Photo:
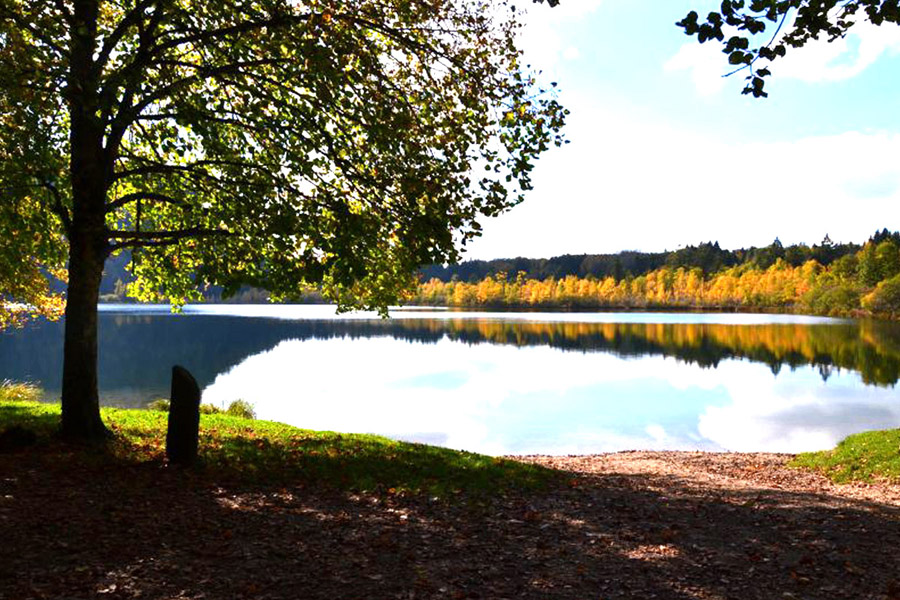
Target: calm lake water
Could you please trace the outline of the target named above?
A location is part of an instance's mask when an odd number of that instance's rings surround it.
[[[632,449],[689,449],[792,452],[828,448],[851,432],[900,426],[900,327],[893,323],[760,314],[538,313],[453,312],[442,310],[397,310],[388,321],[371,314],[336,315],[328,306],[191,306],[175,316],[165,307],[104,305],[100,317],[100,382],[104,404],[138,407],[168,394],[171,365],[184,364],[199,381],[205,402],[222,405],[241,398],[253,404],[259,417],[313,429],[379,433],[390,437],[488,453],[586,453]],[[23,330],[0,334],[0,378],[40,382],[50,400],[59,396],[63,331],[60,323],[35,323]]]

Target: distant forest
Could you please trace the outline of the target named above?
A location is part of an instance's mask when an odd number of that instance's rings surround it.
[[[407,298],[407,303],[466,307],[612,309],[686,308],[707,309],[776,309],[839,315],[861,312],[900,318],[900,232],[892,232],[885,228],[871,236],[864,244],[832,242],[827,235],[819,244],[785,246],[776,238],[769,246],[732,250],[722,249],[716,241],[665,252],[624,251],[614,254],[566,255],[542,259],[524,258],[466,261],[456,265],[423,267],[416,275],[419,281],[418,289]],[[127,268],[131,257],[124,253],[108,260],[101,289],[103,301],[124,301],[130,276]],[[207,289],[204,295],[209,302],[264,302],[269,298],[264,291],[245,286],[235,295],[224,299],[220,288]],[[310,288],[299,301],[322,302],[321,294]]]
[[[567,276],[622,279],[628,277],[638,277],[664,267],[675,269],[682,267],[687,269],[698,268],[706,275],[715,274],[723,269],[743,265],[752,265],[766,270],[779,259],[794,267],[800,266],[811,259],[825,267],[843,256],[855,254],[862,249],[862,245],[854,243],[833,243],[827,234],[820,243],[810,246],[803,243],[784,247],[778,238],[768,246],[734,250],[721,249],[718,242],[707,242],[670,251],[652,253],[635,251],[624,251],[614,254],[578,254],[536,259],[530,258],[497,259],[488,261],[472,260],[449,266],[431,265],[420,270],[421,280],[437,279],[443,282],[460,281],[472,283],[504,273],[514,277],[523,271],[529,279],[563,278]],[[900,247],[900,233],[884,229],[875,233],[868,241],[877,244],[890,239]]]
[[[409,304],[440,305],[462,307],[639,310],[774,310],[828,315],[875,316],[900,319],[900,234],[885,229],[872,236],[864,245],[832,243],[827,237],[819,244],[811,247],[801,244],[785,248],[777,239],[770,246],[734,251],[723,250],[714,242],[658,254],[627,253],[593,256],[567,256],[538,261],[523,260],[475,262],[430,271],[435,275],[420,282],[416,293],[408,299]],[[467,281],[461,276],[472,272]]]

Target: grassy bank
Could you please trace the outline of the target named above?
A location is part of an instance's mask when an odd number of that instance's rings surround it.
[[[446,497],[463,492],[472,494],[505,493],[514,490],[542,488],[564,475],[552,470],[508,460],[420,444],[399,442],[378,436],[305,430],[278,423],[221,414],[201,414],[200,431],[200,464],[195,473],[201,477],[273,485],[303,483],[347,490],[438,495]],[[799,454],[790,462],[791,466],[819,471],[837,483],[884,480],[900,483],[900,429],[852,434],[831,450]],[[162,411],[104,408],[101,416],[116,436],[106,447],[89,453],[93,462],[111,461],[122,464],[164,464],[167,413]],[[36,451],[69,452],[56,438],[60,412],[59,405],[36,402],[40,390],[30,384],[0,384],[0,431],[17,425],[37,434]]]
[[[824,474],[837,483],[847,483],[855,481],[868,482],[882,480],[900,483],[900,429],[865,432],[849,436],[838,444],[834,449],[823,451],[799,454],[792,462],[792,466],[816,470]]]
[[[391,493],[424,493],[442,497],[463,492],[470,494],[503,493],[514,490],[542,488],[560,475],[548,469],[483,455],[418,444],[399,442],[377,436],[304,430],[278,423],[248,419],[222,414],[203,414],[200,423],[200,463],[197,476],[224,480],[233,479],[266,485],[305,483],[355,491],[381,491]],[[101,415],[116,437],[104,448],[91,453],[91,460],[131,463],[164,463],[167,413],[157,411],[104,408]],[[36,451],[67,452],[56,439],[60,410],[58,405],[37,402],[31,399],[37,393],[35,388],[18,384],[0,387],[0,431],[18,425],[37,434]]]

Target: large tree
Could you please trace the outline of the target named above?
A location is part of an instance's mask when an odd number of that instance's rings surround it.
[[[287,298],[305,284],[318,283],[343,307],[383,308],[409,285],[411,272],[420,265],[457,259],[459,245],[479,234],[479,217],[495,215],[521,200],[535,158],[558,139],[565,112],[551,95],[540,90],[516,48],[517,12],[507,0],[0,0],[0,188],[3,192],[0,230],[13,230],[29,241],[0,245],[0,268],[15,251],[23,271],[68,266],[61,430],[69,437],[94,440],[107,434],[99,414],[97,383],[97,300],[104,261],[125,248],[134,252],[135,294],[143,299],[190,300],[203,285],[255,285]]]
[[[743,93],[766,98],[765,78],[771,76],[771,64],[792,49],[799,48],[814,40],[823,39],[831,41],[841,38],[856,24],[867,20],[876,25],[900,23],[900,0],[722,0],[719,11],[709,12],[705,20],[701,20],[697,12],[693,11],[676,24],[690,36],[696,36],[699,42],[715,41],[722,44],[722,49],[734,69],[731,74],[746,71],[746,83]]]

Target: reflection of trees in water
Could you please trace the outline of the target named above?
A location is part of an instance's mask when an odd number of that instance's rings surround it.
[[[296,321],[256,318],[194,315],[105,315],[100,316],[100,374],[102,389],[135,388],[166,391],[172,364],[183,364],[194,373],[202,387],[248,357],[264,351],[287,339],[324,339],[387,336],[412,342],[433,343],[446,338],[470,344],[487,343],[522,346],[540,345],[581,352],[606,352],[625,357],[661,355],[712,368],[724,359],[741,358],[767,364],[776,373],[785,366],[814,365],[826,379],[834,367],[858,371],[867,384],[895,384],[900,376],[900,328],[897,324],[869,321],[830,325],[771,324],[759,325],[533,322],[459,319],[441,320],[412,319]],[[41,323],[23,330],[0,335],[0,378],[38,381],[49,390],[58,390],[62,355],[62,329],[59,323]],[[300,371],[316,365],[296,365]]]
[[[609,352],[624,357],[651,355],[669,356],[705,367],[716,367],[721,360],[739,358],[767,364],[776,375],[785,365],[794,368],[806,365],[816,366],[826,380],[834,367],[857,371],[867,384],[894,385],[900,377],[900,328],[897,324],[872,321],[827,325],[779,324],[755,325],[619,323],[518,323],[495,321],[475,321],[455,320],[442,326],[451,338],[473,343],[483,341],[524,346],[531,345],[546,345],[572,350]],[[418,324],[432,328],[435,323]]]

